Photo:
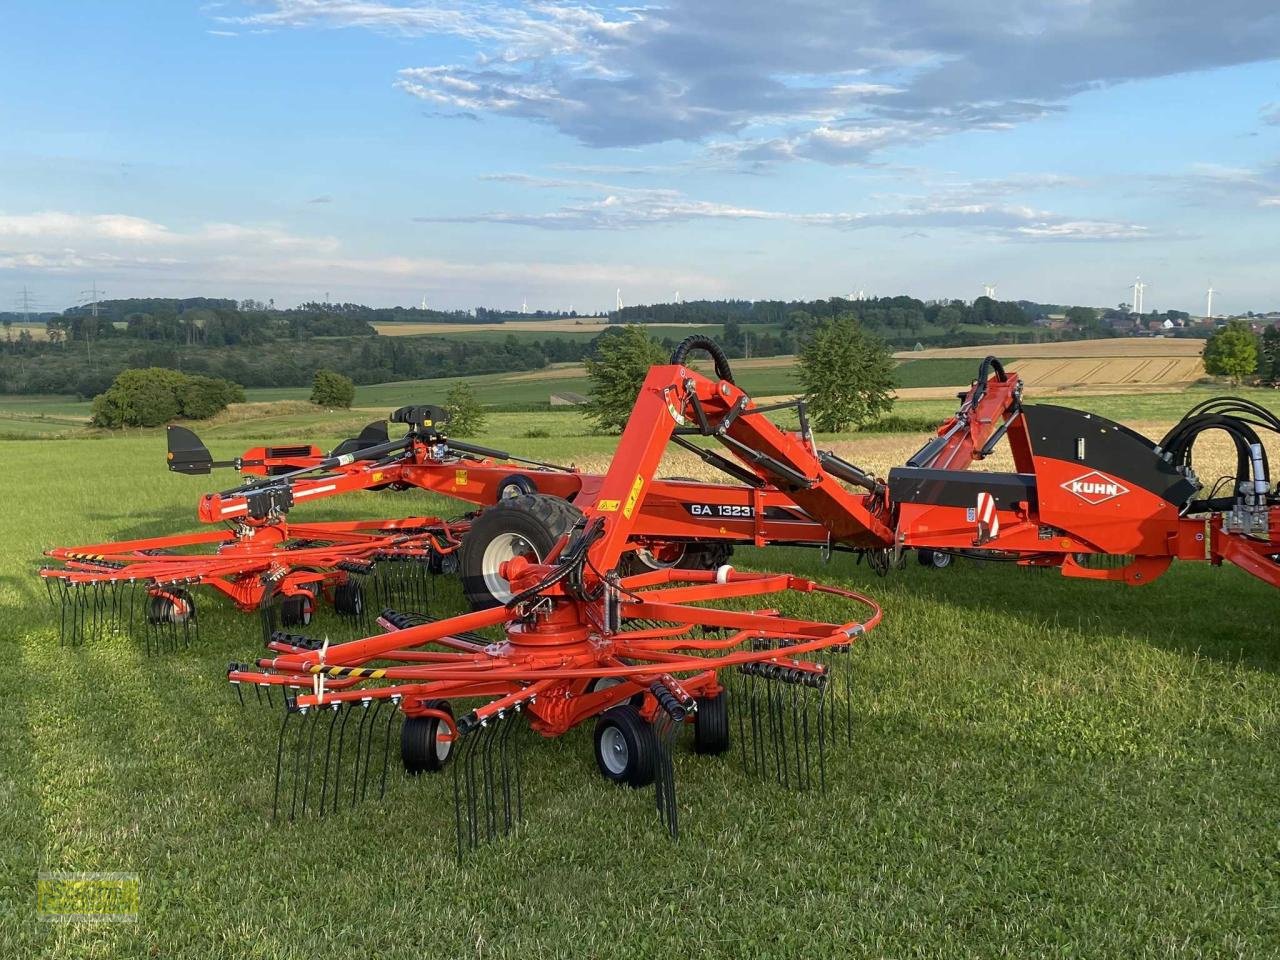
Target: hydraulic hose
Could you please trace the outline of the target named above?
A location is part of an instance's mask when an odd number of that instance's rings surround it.
[[[693,335],[680,342],[673,351],[670,362],[674,364],[684,364],[689,353],[695,350],[701,350],[709,355],[713,360],[716,374],[719,379],[730,383],[734,382],[729,360],[720,346],[708,337],[701,335]]]

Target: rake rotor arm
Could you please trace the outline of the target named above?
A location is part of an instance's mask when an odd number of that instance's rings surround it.
[[[961,405],[957,412],[938,428],[937,435],[905,462],[907,467],[964,470],[975,460],[984,459],[1004,435],[1019,412],[1023,385],[1018,376],[1007,374],[997,358],[989,356],[980,363],[978,378],[961,398]]]

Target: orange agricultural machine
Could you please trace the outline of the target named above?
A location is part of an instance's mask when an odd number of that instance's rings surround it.
[[[599,477],[447,439],[435,407],[404,408],[391,418],[409,427],[401,441],[370,430],[340,451],[263,449],[233,465],[267,474],[254,483],[203,498],[201,518],[233,520],[235,550],[265,527],[284,535],[285,513],[295,503],[351,490],[411,486],[447,494],[483,507],[460,524],[421,520],[378,523],[357,532],[393,541],[349,546],[314,563],[284,559],[295,590],[317,595],[398,548],[456,561],[474,612],[436,621],[409,607],[383,609],[378,632],[345,643],[272,630],[267,657],[229,669],[232,684],[289,691],[277,752],[276,806],[290,815],[328,810],[366,795],[373,774],[385,785],[394,724],[399,721],[401,761],[412,774],[453,767],[459,851],[509,828],[520,816],[519,758],[524,728],[551,737],[593,720],[596,763],[604,777],[635,786],[656,783],[659,812],[674,834],[677,822],[670,744],[681,724],[691,724],[699,753],[723,753],[736,738],[745,768],[797,787],[825,780],[825,748],[849,724],[848,651],[882,616],[872,599],[786,574],[741,573],[724,562],[733,544],[789,543],[857,551],[882,573],[913,548],[926,559],[962,555],[1059,568],[1066,575],[1145,585],[1178,558],[1232,563],[1272,585],[1280,585],[1280,487],[1272,487],[1260,432],[1280,433],[1280,418],[1247,401],[1225,398],[1198,405],[1157,444],[1105,418],[1062,407],[1024,404],[1022,383],[992,358],[984,360],[959,409],[913,457],[882,480],[816,445],[802,402],[759,406],[735,384],[728,361],[712,341],[694,336],[648,374],[608,471]],[[1237,473],[1206,491],[1192,470],[1195,442],[1213,429],[1227,434],[1237,453]],[[657,478],[660,462],[671,443],[695,454],[735,482],[723,485]],[[102,547],[81,549],[119,566],[91,571],[70,565],[44,572],[54,580],[143,572],[145,560]],[[215,466],[198,441],[170,433],[171,466],[194,471]],[[1012,449],[1013,473],[969,471],[1003,441]],[[796,614],[796,596],[823,597],[835,616],[815,621]],[[710,353],[716,374],[704,376],[685,362],[694,349]],[[793,410],[800,429],[782,430],[768,416]],[[370,771],[370,752],[385,747],[380,773]],[[150,597],[171,581],[144,579]]]

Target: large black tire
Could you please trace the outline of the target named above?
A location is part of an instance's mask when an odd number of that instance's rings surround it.
[[[443,725],[448,730],[439,718],[430,716],[404,718],[401,736],[401,759],[406,772],[413,775],[438,772],[447,764],[453,753],[454,741],[441,742],[437,739]],[[447,700],[427,701],[426,707],[443,711],[453,716],[452,708]]]
[[[655,780],[658,745],[652,726],[644,720],[637,709],[629,704],[622,704],[611,709],[598,718],[594,738],[595,756],[601,775],[613,782],[639,788],[650,784]]]
[[[696,754],[715,755],[723,753],[730,748],[730,731],[727,706],[729,694],[727,690],[723,690],[720,694],[712,698],[697,698],[697,710],[694,716],[694,747]]]
[[[463,541],[461,552],[461,581],[464,593],[473,609],[486,609],[506,602],[512,595],[508,585],[499,573],[500,564],[516,554],[532,555],[537,561],[545,558],[551,549],[581,516],[581,511],[563,499],[542,494],[527,494],[503,500],[486,509],[473,522]]]

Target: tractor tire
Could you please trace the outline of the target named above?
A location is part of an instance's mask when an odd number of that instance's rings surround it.
[[[658,745],[652,726],[644,720],[637,709],[629,704],[623,704],[609,710],[598,718],[594,736],[595,757],[601,775],[613,782],[637,788],[651,784],[655,780]]]
[[[361,616],[364,610],[364,604],[363,591],[359,583],[349,578],[348,581],[337,586],[334,592],[334,609],[338,614],[348,618],[357,619]]]
[[[453,753],[454,741],[443,741],[439,739],[441,732],[449,732],[440,718],[431,716],[405,717],[401,733],[401,760],[407,773],[415,776],[425,772],[431,773],[438,772],[447,764]],[[446,712],[452,717],[454,713],[448,700],[427,701],[425,706]]]
[[[727,706],[729,694],[727,690],[723,690],[720,694],[714,697],[697,699],[697,709],[694,715],[694,748],[696,753],[706,755],[718,755],[728,750],[730,745],[730,731]]]
[[[505,499],[486,509],[473,522],[463,539],[460,566],[463,592],[474,610],[487,609],[507,602],[513,595],[509,585],[499,572],[502,563],[518,555],[530,555],[538,562],[547,556],[551,549],[582,515],[580,510],[562,499],[542,494],[528,494]]]

